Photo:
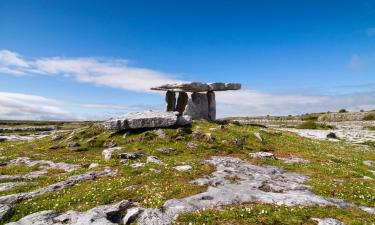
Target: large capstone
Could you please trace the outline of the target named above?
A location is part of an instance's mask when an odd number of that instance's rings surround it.
[[[105,129],[116,130],[121,130],[142,129],[157,128],[170,127],[176,125],[180,125],[179,120],[178,112],[167,112],[145,111],[147,112],[142,112],[128,113],[127,115],[117,118],[106,121],[104,124]],[[191,123],[191,118],[188,116],[184,116],[183,121],[185,125]]]
[[[217,91],[238,90],[241,88],[241,84],[237,83],[223,83],[219,82],[215,83],[209,83],[209,84],[198,82],[192,82],[188,83],[183,83],[167,84],[152,88],[150,89],[155,90],[167,91],[184,92],[198,92]]]

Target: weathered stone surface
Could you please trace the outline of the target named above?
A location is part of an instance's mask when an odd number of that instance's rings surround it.
[[[122,117],[115,119],[109,120],[104,123],[104,127],[107,129],[125,130],[132,129],[155,128],[171,127],[170,126],[176,125],[178,117],[177,116],[178,112],[158,112],[149,111],[145,112],[129,113]]]
[[[140,211],[135,212],[135,210],[126,210],[129,208],[135,209],[134,208],[131,202],[125,200],[113,205],[106,205],[98,206],[94,208],[84,212],[80,212],[71,210],[64,213],[60,213],[51,210],[47,211],[38,212],[27,216],[16,222],[8,224],[11,225],[60,225],[64,224],[75,225],[102,225],[127,224],[125,223],[121,223],[122,218],[127,218],[127,222],[131,222],[132,220]]]
[[[50,169],[61,169],[67,171],[65,172],[70,172],[80,168],[80,166],[72,164],[66,163],[61,162],[57,163],[51,161],[45,160],[31,160],[30,158],[26,157],[19,157],[15,159],[14,159],[9,162],[10,165],[23,164],[24,164],[29,167],[31,167],[37,165],[43,165],[42,169],[41,170],[33,171],[29,173],[22,175],[0,175],[0,179],[8,179],[12,180],[17,179],[30,179],[37,178],[46,175]]]
[[[134,221],[137,216],[142,212],[142,209],[137,207],[132,208],[128,209],[126,214],[124,218],[122,220],[122,224],[124,225],[129,224],[133,221]]]
[[[371,166],[369,167],[374,166],[375,166],[375,161],[370,160],[367,160],[363,161],[363,164],[367,166]]]
[[[250,153],[249,155],[254,158],[272,159],[276,159],[276,158],[273,153],[267,152],[257,152],[255,153]]]
[[[56,141],[62,139],[62,136],[60,135],[54,135],[53,137],[52,135],[51,141]]]
[[[0,183],[0,191],[5,191],[10,190],[16,187],[25,186],[34,186],[38,184],[35,182],[8,182],[6,183]]]
[[[216,106],[215,93],[213,91],[209,91],[208,93],[207,91],[208,108],[208,115],[209,119],[213,121],[216,120]]]
[[[209,115],[208,110],[209,112],[208,103],[208,99],[206,94],[198,93],[193,93],[188,101],[188,103],[184,112],[184,115],[188,115],[193,119],[203,119],[210,120]]]
[[[152,163],[159,164],[159,165],[164,163],[157,157],[155,156],[148,156],[147,159],[147,163]]]
[[[188,83],[183,83],[167,84],[152,88],[151,89],[151,90],[155,90],[168,91],[168,90],[178,92],[198,92],[217,91],[238,90],[241,88],[241,84],[237,83],[219,83],[221,82],[213,83],[209,83],[209,84],[198,82],[192,82]]]
[[[292,157],[286,158],[277,158],[279,159],[283,161],[283,162],[288,164],[297,163],[309,163],[309,160],[308,160],[301,158],[293,156]]]
[[[185,110],[188,100],[188,96],[186,92],[180,92],[178,97],[177,104],[175,111],[179,112],[179,115],[182,115]]]
[[[143,156],[144,154],[141,152],[132,152],[128,153],[122,153],[118,156],[122,159],[137,159]]]
[[[117,150],[119,150],[122,148],[120,147],[115,147],[111,148],[108,148],[103,150],[102,154],[105,160],[110,160],[112,156],[112,153]]]
[[[318,205],[325,206],[329,205],[339,207],[357,207],[353,205],[337,199],[328,199],[311,192],[311,188],[303,183],[308,180],[305,176],[293,173],[287,173],[278,167],[267,166],[263,167],[250,164],[243,160],[237,158],[227,157],[212,157],[208,162],[216,166],[217,170],[210,176],[198,179],[191,183],[201,185],[209,185],[207,191],[199,194],[180,199],[173,199],[166,201],[161,210],[159,209],[144,209],[137,218],[136,222],[141,225],[160,224],[166,225],[171,224],[175,217],[179,214],[191,212],[215,206],[217,207],[234,204],[256,202],[261,202],[271,204],[291,206],[300,205],[316,206]],[[234,183],[226,178],[236,175],[240,180]]]
[[[328,218],[320,219],[314,218],[312,219],[318,222],[318,225],[346,225],[340,221],[337,220],[332,218]]]
[[[26,192],[13,194],[2,196],[0,198],[0,220],[2,219],[1,215],[4,216],[8,213],[13,204],[28,199],[48,193],[55,192],[59,191],[63,189],[84,181],[98,179],[96,178],[107,176],[114,176],[118,171],[110,168],[106,168],[101,171],[93,171],[87,172],[83,174],[73,176],[68,178],[67,180],[56,183],[30,192]],[[30,220],[26,220],[26,222],[19,224],[24,224]]]
[[[177,170],[180,171],[187,171],[192,169],[193,168],[189,165],[184,165],[180,166],[177,166],[173,168]]]
[[[167,91],[166,93],[165,100],[167,104],[167,111],[175,111],[176,105],[176,96],[174,91]]]
[[[57,216],[58,214],[57,212],[52,210],[47,210],[49,211],[43,211],[35,213],[34,213],[23,218],[16,222],[10,223],[7,224],[9,225],[50,225],[54,224],[53,219],[53,218]]]

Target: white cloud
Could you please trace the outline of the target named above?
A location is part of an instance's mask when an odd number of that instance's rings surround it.
[[[31,120],[65,120],[74,119],[74,117],[68,112],[59,107],[60,102],[40,96],[33,95],[29,95],[20,93],[0,92],[0,119],[8,119]]]
[[[0,73],[15,75],[43,75],[62,76],[72,78],[80,82],[90,83],[140,92],[148,92],[150,87],[166,83],[179,82],[173,75],[154,70],[132,66],[126,60],[94,58],[63,58],[59,57],[32,59],[25,59],[18,54],[3,49],[0,53]],[[326,96],[299,94],[273,94],[250,90],[217,92],[218,112],[218,117],[230,116],[269,115],[283,115],[325,111],[335,111],[341,108],[346,108],[350,110],[368,109],[375,108],[375,92],[367,93],[336,96]],[[0,119],[47,119],[51,120],[90,119],[94,120],[107,118],[131,111],[142,111],[148,109],[159,110],[164,107],[160,105],[119,105],[92,103],[88,104],[68,103],[57,101],[40,96],[15,93],[0,92]],[[349,66],[353,68],[361,68],[365,65],[362,59],[356,54],[351,57]]]
[[[73,78],[80,82],[89,83],[134,91],[148,92],[151,87],[173,82],[178,82],[178,80],[174,79],[173,75],[149,69],[129,65],[128,61],[119,59],[82,58],[59,58],[61,57],[44,58],[32,60],[24,60],[19,54],[6,50],[2,50],[0,56],[0,72],[7,73],[13,75],[37,74],[50,75],[60,75]]]
[[[366,64],[362,58],[357,54],[353,54],[349,62],[349,67],[353,69],[360,69],[365,67],[366,65]]]
[[[358,111],[362,109],[368,110],[375,109],[375,92],[341,95],[337,96],[291,95],[285,95],[271,94],[244,90],[234,92],[218,93],[216,98],[218,103],[217,109],[219,117],[234,116],[242,116],[273,115],[281,115],[298,114],[316,112],[337,111],[342,108],[345,108],[352,111]]]

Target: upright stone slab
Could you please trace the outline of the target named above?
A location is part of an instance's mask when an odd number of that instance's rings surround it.
[[[207,91],[208,108],[208,115],[209,119],[213,121],[216,120],[216,106],[215,93],[213,91],[209,91],[208,93]]]
[[[165,100],[167,104],[167,109],[168,113],[170,111],[175,111],[176,103],[176,101],[175,92],[171,91],[167,91],[166,94]]]
[[[188,103],[185,110],[184,115],[188,115],[193,119],[204,119],[209,120],[208,105],[208,103],[207,94],[199,93],[194,92],[191,96],[191,97],[188,101]]]
[[[176,111],[179,112],[180,115],[182,115],[185,110],[188,100],[188,96],[186,92],[179,92],[179,94],[177,102]]]

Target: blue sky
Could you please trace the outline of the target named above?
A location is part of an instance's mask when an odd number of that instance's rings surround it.
[[[131,111],[163,108],[163,97],[158,93],[148,91],[149,87],[166,82],[191,81],[214,82],[239,82],[243,84],[242,91],[221,93],[217,96],[219,116],[238,115],[282,115],[321,111],[334,111],[344,107],[352,110],[375,109],[375,1],[181,1],[35,1],[1,0],[0,5],[0,119],[102,119]]]

